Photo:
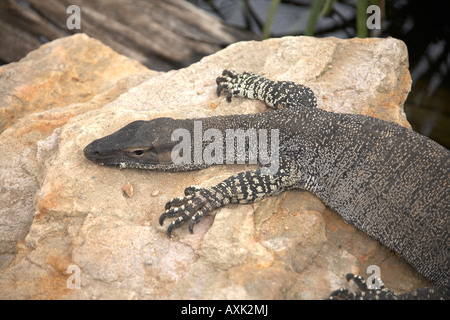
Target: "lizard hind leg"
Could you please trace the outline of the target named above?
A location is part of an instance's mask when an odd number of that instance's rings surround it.
[[[346,275],[346,279],[349,283],[352,280],[358,287],[360,291],[358,292],[351,292],[350,290],[342,288],[332,292],[328,299],[331,300],[397,300],[398,296],[392,291],[385,287],[384,283],[379,279],[379,288],[374,289],[369,286],[363,277],[350,273]]]
[[[397,294],[385,286],[383,282],[378,277],[379,284],[379,288],[371,288],[364,279],[363,277],[351,273],[346,276],[347,281],[353,280],[354,283],[358,286],[359,292],[353,292],[347,289],[342,288],[334,291],[328,298],[328,300],[450,300],[450,286],[428,287],[411,291],[403,294]]]

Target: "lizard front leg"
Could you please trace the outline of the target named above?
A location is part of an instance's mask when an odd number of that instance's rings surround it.
[[[260,168],[260,169],[243,172],[233,176],[214,186],[204,188],[193,186],[186,188],[184,197],[175,198],[167,203],[164,212],[160,217],[159,222],[161,226],[166,218],[175,218],[168,227],[167,233],[170,238],[172,230],[179,227],[189,221],[189,229],[192,234],[193,226],[199,222],[203,216],[215,209],[231,203],[251,203],[263,199],[265,196],[291,188],[295,181],[290,176],[294,172],[282,169],[274,174],[265,174],[261,171],[266,168]]]
[[[233,96],[238,96],[251,99],[255,99],[263,101],[271,108],[275,109],[287,107],[298,108],[313,108],[317,107],[317,100],[313,92],[309,87],[289,81],[272,81],[254,73],[246,72],[239,74],[230,70],[224,70],[221,76],[216,79],[217,87],[217,95],[219,96],[223,90],[227,92],[227,101],[230,102]]]

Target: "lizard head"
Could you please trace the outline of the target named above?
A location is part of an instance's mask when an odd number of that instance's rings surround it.
[[[84,148],[84,154],[86,158],[96,163],[123,168],[133,168],[163,170],[172,170],[176,169],[180,170],[179,165],[172,162],[171,155],[172,150],[177,143],[171,139],[172,132],[181,126],[181,121],[170,118],[159,118],[149,121],[135,121],[129,124],[112,134],[96,140],[91,143]]]

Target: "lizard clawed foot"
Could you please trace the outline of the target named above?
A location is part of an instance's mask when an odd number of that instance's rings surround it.
[[[218,97],[224,89],[227,93],[227,97],[226,98],[227,102],[231,102],[232,96],[244,96],[243,89],[241,85],[247,78],[257,76],[248,72],[244,72],[243,74],[239,74],[234,71],[230,70],[225,70],[222,72],[222,76],[217,77],[216,81],[217,85],[217,93]]]
[[[342,288],[332,292],[328,299],[331,300],[384,300],[397,299],[397,295],[392,291],[385,287],[383,283],[380,279],[376,279],[379,281],[379,287],[374,289],[369,286],[362,276],[349,273],[346,277],[347,281],[353,280],[353,281],[358,287],[362,291],[358,292],[351,292],[350,290]]]
[[[189,221],[189,231],[193,234],[193,226],[199,222],[203,216],[210,212],[221,205],[218,198],[218,193],[212,188],[203,188],[196,186],[191,186],[185,189],[185,197],[178,197],[173,199],[166,204],[164,213],[159,217],[159,222],[162,227],[165,218],[177,218],[168,225],[167,233],[170,238],[173,229],[179,227],[183,224]]]

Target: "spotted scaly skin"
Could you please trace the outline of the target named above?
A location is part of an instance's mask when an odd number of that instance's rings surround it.
[[[140,168],[173,171],[197,170],[207,167],[207,163],[174,164],[167,155],[175,143],[170,140],[172,131],[182,127],[192,133],[194,120],[199,120],[203,123],[202,133],[211,127],[224,133],[226,129],[279,129],[279,171],[269,174],[262,174],[262,168],[237,174],[214,186],[206,188],[190,187],[186,189],[185,196],[169,201],[159,220],[162,225],[166,218],[173,219],[167,228],[169,236],[173,230],[188,222],[190,232],[201,218],[213,210],[231,203],[250,203],[290,189],[298,188],[310,191],[346,220],[402,256],[418,271],[441,288],[448,288],[450,275],[449,267],[450,155],[448,150],[431,140],[399,125],[368,116],[327,112],[317,108],[317,101],[311,89],[302,85],[285,81],[275,81],[247,72],[240,74],[226,69],[217,80],[217,93],[226,92],[227,102],[236,96],[264,101],[272,110],[258,114],[241,115],[179,120],[160,118],[149,121],[134,122],[113,134],[93,142],[84,149],[85,156],[94,162],[126,168]]]

